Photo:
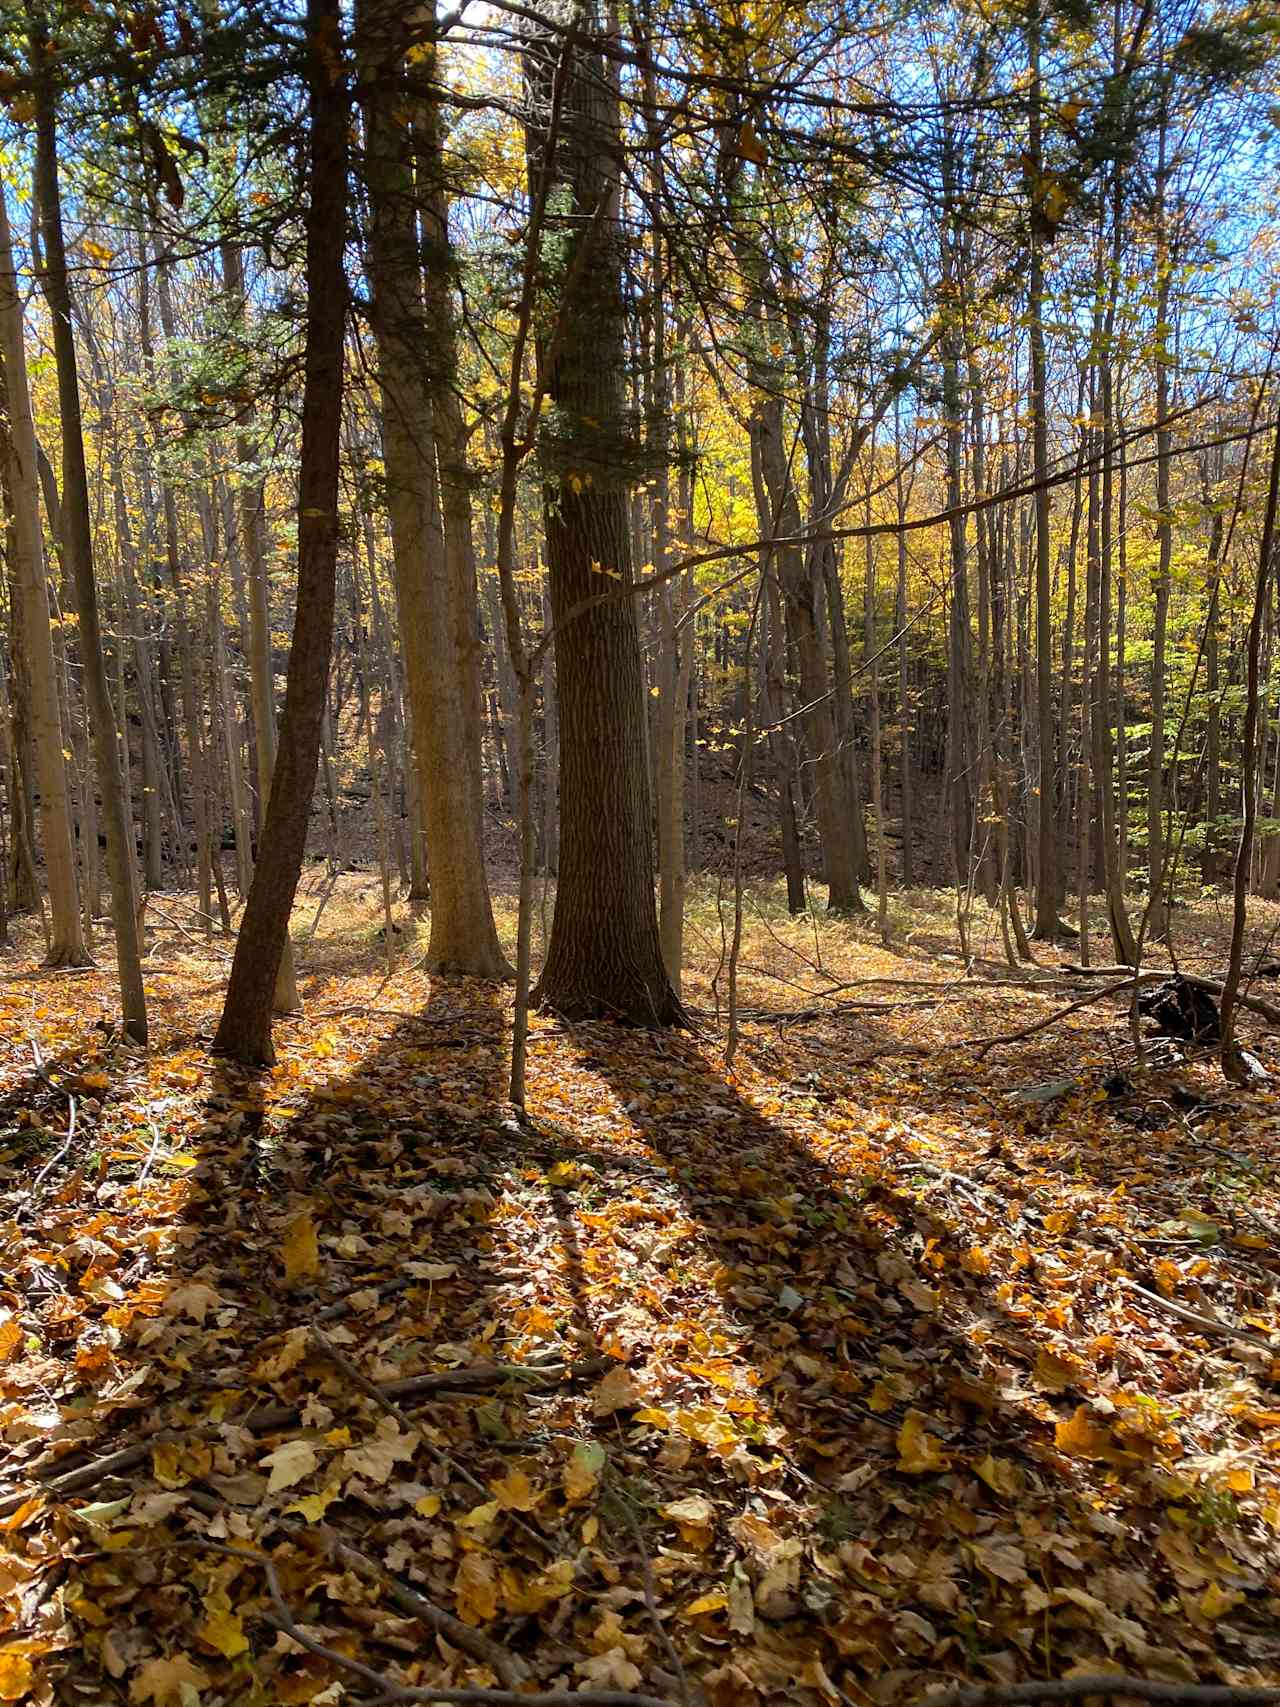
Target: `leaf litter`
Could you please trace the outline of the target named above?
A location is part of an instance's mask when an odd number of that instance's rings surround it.
[[[1114,1669],[1162,1680],[1263,1684],[1280,1678],[1280,1427],[1277,1215],[1280,1112],[1273,1091],[1228,1095],[1208,1061],[1113,1081],[1127,1022],[1114,1007],[1089,1009],[991,1059],[947,1045],[1026,1022],[1026,992],[975,986],[932,1010],[922,1055],[919,1011],[836,1012],[788,1025],[775,980],[743,986],[772,1016],[749,1021],[732,1075],[712,1031],[690,1038],[535,1020],[526,1125],[503,1102],[508,1017],[502,991],[397,972],[392,1014],[374,971],[311,980],[308,1017],[281,1029],[280,1065],[256,1079],[209,1060],[205,1041],[219,992],[195,953],[170,962],[159,1043],[142,1058],[92,1023],[111,995],[102,976],[12,978],[1,992],[10,1052],[0,1109],[5,1279],[0,1306],[0,1422],[7,1452],[0,1516],[0,1702],[330,1703],[370,1696],[360,1664],[403,1686],[642,1691],[675,1703],[907,1702],[958,1678],[1002,1683]],[[885,953],[845,926],[824,926],[828,977],[926,981],[936,956]]]

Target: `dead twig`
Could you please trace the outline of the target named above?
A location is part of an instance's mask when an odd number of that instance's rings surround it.
[[[394,1402],[384,1389],[375,1384],[349,1357],[330,1341],[321,1328],[312,1323],[309,1328],[309,1336],[317,1349],[359,1389],[395,1421],[402,1432],[416,1437],[441,1466],[466,1483],[486,1501],[490,1498],[488,1487],[429,1438]],[[557,1550],[553,1542],[514,1512],[507,1512],[509,1520],[540,1548],[555,1556]]]
[[[970,1686],[920,1697],[916,1707],[1035,1707],[1039,1704],[1077,1701],[1088,1697],[1124,1697],[1147,1701],[1185,1704],[1189,1707],[1267,1707],[1280,1701],[1280,1686],[1255,1687],[1222,1685],[1195,1685],[1117,1674],[1101,1674],[1049,1681],[1030,1681],[1018,1684]]]
[[[1269,1339],[1262,1335],[1209,1316],[1145,1288],[1127,1277],[1121,1277],[1121,1284],[1147,1301],[1211,1333],[1234,1339],[1274,1355],[1275,1347]]]

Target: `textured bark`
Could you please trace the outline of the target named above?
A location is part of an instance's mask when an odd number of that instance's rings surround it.
[[[1035,938],[1054,941],[1058,936],[1057,762],[1053,696],[1053,650],[1051,620],[1050,493],[1046,483],[1049,463],[1047,417],[1043,247],[1046,233],[1040,204],[1043,161],[1040,44],[1041,19],[1038,4],[1028,27],[1031,66],[1030,119],[1027,173],[1031,188],[1028,307],[1033,458],[1035,537],[1036,685],[1036,730],[1038,746],[1038,803]]]
[[[241,466],[239,490],[239,532],[248,578],[248,644],[250,671],[250,696],[259,791],[259,828],[260,834],[274,771],[277,742],[274,672],[270,616],[270,594],[265,537],[265,492],[263,480],[252,472],[255,460],[255,446],[247,417],[238,422],[237,455]],[[223,280],[236,322],[242,325],[247,314],[242,258],[238,246],[230,239],[221,245]],[[282,949],[274,1000],[276,1013],[294,1012],[301,1007],[292,942],[287,934]]]
[[[413,132],[403,122],[407,106],[405,67],[410,16],[392,0],[365,0],[359,12],[358,43],[365,136],[365,175],[369,195],[368,266],[381,393],[383,443],[398,604],[430,866],[430,933],[428,963],[434,971],[500,979],[509,971],[497,937],[484,870],[480,752],[481,704],[474,566],[464,433],[455,390],[451,323],[439,297],[451,288],[447,280],[433,283],[430,312],[424,290],[416,213],[426,188],[414,178],[415,159],[431,153],[431,132],[425,110],[417,110]],[[432,184],[433,261],[438,266],[448,244],[438,183]]]
[[[63,546],[75,591],[79,622],[79,649],[106,833],[111,902],[125,1034],[140,1044],[148,1039],[138,924],[132,824],[126,813],[120,733],[110,695],[97,605],[89,498],[58,175],[56,101],[50,66],[52,49],[42,18],[34,15],[31,30],[36,112],[36,177],[44,255],[42,282],[50,314],[57,379],[63,456],[62,507]]]
[[[8,426],[3,440],[12,523],[10,559],[14,582],[16,633],[20,640],[27,690],[27,712],[36,771],[39,776],[43,848],[50,903],[50,931],[47,958],[50,965],[81,965],[89,960],[81,926],[62,730],[39,515],[36,443],[25,361],[21,299],[18,290],[4,198],[0,190],[0,337]]]
[[[545,525],[561,729],[560,781],[561,819],[559,879],[547,958],[538,994],[544,1005],[575,1018],[611,1015],[645,1026],[678,1023],[685,1017],[663,963],[655,903],[650,792],[646,767],[641,659],[635,599],[624,594],[632,580],[627,463],[634,455],[623,421],[624,322],[622,298],[617,116],[602,56],[587,44],[564,46],[549,32],[533,32],[525,54],[531,113],[528,135],[530,181],[548,183],[545,266],[551,272],[549,313],[539,319],[538,370],[554,412],[540,439]],[[569,53],[558,134],[547,136],[558,52]]]
[[[257,865],[238,935],[230,980],[214,1047],[249,1066],[272,1062],[271,1012],[279,965],[304,854],[325,710],[334,618],[339,455],[347,285],[343,262],[347,219],[347,164],[350,97],[346,69],[342,63],[338,0],[308,0],[307,15],[310,126],[308,171],[310,199],[306,220],[307,312],[301,454],[298,485],[298,570],[297,607],[277,756]]]

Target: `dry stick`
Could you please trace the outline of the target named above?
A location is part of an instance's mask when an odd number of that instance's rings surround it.
[[[671,1707],[671,1703],[655,1696],[616,1690],[561,1690],[529,1694],[509,1689],[430,1687],[401,1686],[388,1676],[316,1640],[297,1622],[284,1596],[273,1560],[266,1554],[202,1539],[170,1543],[160,1547],[137,1549],[139,1553],[174,1551],[205,1551],[240,1560],[263,1570],[275,1612],[273,1624],[306,1650],[337,1667],[365,1680],[377,1689],[376,1701],[395,1702],[509,1704],[513,1707]]]
[[[319,1327],[312,1323],[309,1328],[309,1336],[317,1348],[362,1391],[394,1420],[403,1432],[419,1439],[440,1465],[464,1481],[487,1501],[490,1490],[467,1469],[434,1443],[350,1358],[331,1342]],[[508,1512],[508,1516],[516,1527],[537,1545],[554,1556],[557,1550],[554,1543],[513,1512]]]
[[[919,1697],[919,1707],[1033,1707],[1037,1704],[1072,1702],[1088,1697],[1126,1697],[1148,1701],[1186,1704],[1190,1707],[1267,1707],[1280,1702],[1280,1686],[1256,1687],[1221,1685],[1193,1685],[1118,1674],[1101,1674],[1060,1680],[1028,1682],[1022,1684],[969,1686]]]
[[[531,1366],[488,1364],[456,1372],[439,1372],[406,1378],[379,1386],[377,1392],[388,1398],[416,1398],[481,1390],[515,1378],[553,1384],[590,1377],[613,1366],[614,1359],[597,1356],[572,1365]],[[156,1443],[174,1439],[217,1439],[220,1428],[186,1429],[162,1426],[149,1431],[142,1440],[61,1474],[49,1476],[38,1470],[35,1474],[41,1491],[58,1499],[82,1492],[145,1461]],[[297,1425],[301,1406],[277,1405],[228,1421],[259,1434]],[[20,1491],[0,1499],[0,1517],[14,1511],[32,1494]]]
[[[1267,1337],[1208,1316],[1145,1288],[1126,1277],[1121,1277],[1121,1284],[1147,1301],[1209,1332],[1245,1343],[1274,1355],[1276,1348]]]

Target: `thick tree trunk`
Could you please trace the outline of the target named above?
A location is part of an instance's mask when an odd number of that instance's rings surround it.
[[[425,295],[414,204],[424,201],[437,266],[448,243],[428,106],[418,104],[413,133],[404,125],[408,97],[405,70],[410,18],[393,0],[364,0],[359,15],[359,56],[366,139],[365,172],[369,195],[368,265],[382,400],[382,430],[400,622],[427,834],[431,884],[429,967],[440,972],[499,979],[509,973],[494,924],[483,859],[479,652],[464,428],[454,388],[455,361],[446,282],[434,287],[429,307]],[[414,161],[431,166],[432,185],[414,181]]]
[[[350,93],[341,51],[339,0],[307,0],[310,201],[306,221],[307,312],[301,455],[298,483],[298,572],[297,607],[278,750],[258,859],[240,930],[215,1048],[248,1065],[272,1062],[271,1019],[272,1002],[305,847],[325,712],[334,615],[339,457],[347,283],[343,263],[347,224],[347,166]]]
[[[645,750],[641,654],[632,582],[628,493],[634,450],[626,434],[623,405],[624,327],[616,108],[601,54],[587,45],[563,44],[549,32],[534,32],[525,53],[530,115],[527,137],[530,184],[545,186],[544,265],[553,270],[557,325],[538,339],[539,372],[556,416],[540,441],[546,540],[560,716],[560,868],[550,942],[537,998],[572,1019],[611,1015],[642,1026],[680,1023],[685,1017],[664,965],[655,904],[651,805]]]
[[[44,254],[42,283],[50,314],[57,379],[63,456],[62,507],[63,545],[75,592],[79,621],[79,649],[105,823],[113,921],[125,1033],[137,1043],[147,1043],[147,1020],[141,962],[134,865],[133,827],[126,813],[120,732],[110,694],[97,604],[89,498],[58,175],[56,97],[50,69],[51,46],[44,22],[36,15],[31,28],[36,114],[36,180]]]
[[[15,638],[19,639],[25,668],[30,735],[39,782],[43,845],[50,904],[50,931],[46,961],[52,965],[82,965],[89,961],[81,925],[66,769],[39,512],[36,442],[26,368],[22,313],[4,197],[0,189],[0,339],[8,422],[3,442],[12,520],[11,564],[15,607]]]

